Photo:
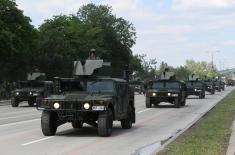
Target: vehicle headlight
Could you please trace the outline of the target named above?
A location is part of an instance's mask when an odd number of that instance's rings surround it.
[[[14,93],[17,95],[19,95],[19,92]]]
[[[157,94],[156,93],[152,93],[152,96],[156,96]]]
[[[173,94],[169,93],[168,92],[168,96],[171,96]]]
[[[31,95],[34,93],[30,92],[28,93]]]
[[[198,91],[196,88],[195,91]]]
[[[82,106],[84,106],[84,109],[88,110],[90,108],[90,104],[88,103],[86,103]]]
[[[173,97],[178,97],[178,94],[172,94]]]
[[[33,96],[38,96],[40,94],[38,93],[33,93]]]
[[[53,105],[55,109],[59,109],[60,108],[60,104],[56,102],[57,103],[53,103],[55,104]]]

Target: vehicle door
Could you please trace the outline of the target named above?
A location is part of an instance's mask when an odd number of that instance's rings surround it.
[[[121,91],[121,87],[120,83],[117,82],[115,86],[116,94],[113,100],[114,100],[115,104],[114,106],[116,107],[118,116],[119,118],[120,116],[121,115],[123,110],[121,109],[123,109],[122,98]]]
[[[180,85],[181,85],[182,98],[183,102],[187,96],[187,87],[185,83],[181,83]]]
[[[122,103],[123,111],[122,109],[123,113],[125,113],[126,115],[128,108],[129,102],[129,98],[128,85],[126,83],[122,83],[121,86],[121,90],[122,90],[121,94],[122,98]]]

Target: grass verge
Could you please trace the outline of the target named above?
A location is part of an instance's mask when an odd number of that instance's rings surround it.
[[[167,146],[164,150],[158,153],[157,155],[219,155],[226,154],[231,132],[231,125],[233,121],[235,114],[235,91],[233,91],[219,103],[206,115],[202,118],[192,127]]]

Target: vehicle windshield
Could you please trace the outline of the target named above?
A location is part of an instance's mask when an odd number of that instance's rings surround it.
[[[33,88],[40,87],[44,87],[44,83],[43,82],[35,81],[21,81],[23,82],[18,82],[18,88]]]
[[[202,83],[198,82],[187,82],[186,84],[188,88],[199,87],[203,87]]]
[[[153,82],[152,88],[155,89],[179,89],[180,86],[178,82]]]
[[[72,92],[77,91],[84,92],[95,93],[106,92],[110,92],[110,93],[114,91],[114,89],[113,82],[111,81],[63,81],[61,84],[61,91],[66,92]]]

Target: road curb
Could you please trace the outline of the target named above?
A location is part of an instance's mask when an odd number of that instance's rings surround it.
[[[210,111],[220,102],[233,91],[235,90],[235,88],[234,88],[229,91],[231,92],[229,92],[219,100],[211,107],[205,112],[203,113],[199,116],[191,123],[179,132],[174,135],[172,135],[172,136],[168,141],[163,144],[153,152],[149,155],[155,155],[159,152],[161,151],[167,146],[181,135],[190,128],[196,123]],[[235,135],[235,130],[234,133]],[[233,155],[235,154],[230,154]],[[234,138],[235,140],[235,137]]]
[[[227,155],[234,155],[235,153],[235,117],[234,115],[234,120],[232,125],[231,128],[232,131],[230,139],[228,148],[226,154]]]

